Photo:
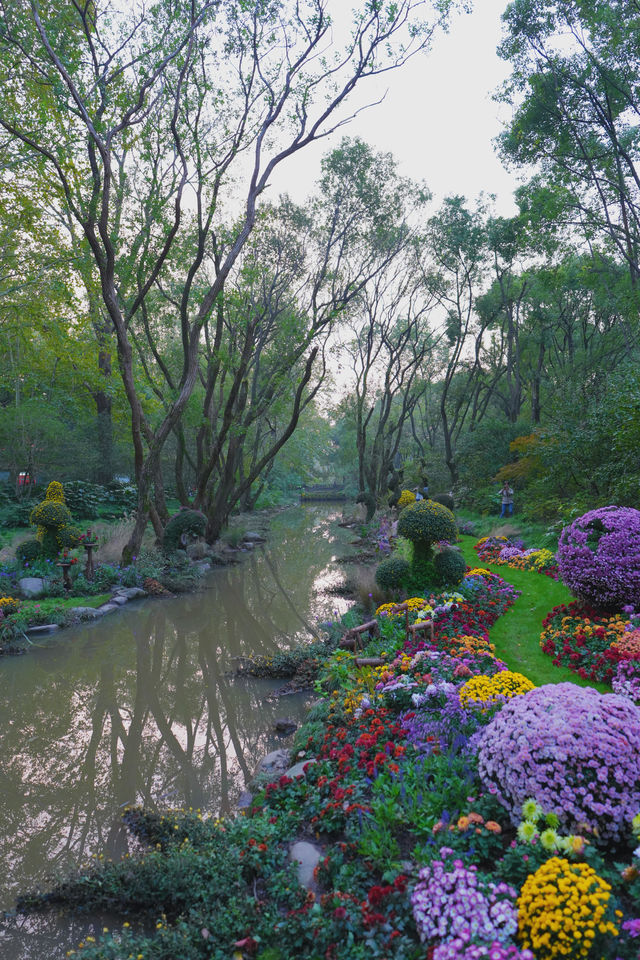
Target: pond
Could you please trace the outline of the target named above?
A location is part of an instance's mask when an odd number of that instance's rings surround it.
[[[314,638],[320,622],[345,611],[349,602],[326,591],[344,577],[335,557],[349,554],[352,532],[337,525],[340,515],[335,507],[308,505],[278,513],[271,521],[268,541],[236,565],[219,568],[208,575],[203,591],[173,599],[143,600],[97,622],[69,629],[30,649],[26,656],[0,660],[0,873],[2,877],[0,909],[11,909],[19,892],[46,886],[50,878],[87,863],[92,855],[120,858],[132,844],[120,818],[124,807],[141,803],[153,809],[189,806],[216,814],[231,810],[260,758],[271,750],[288,744],[273,731],[276,718],[301,718],[313,694],[269,697],[284,681],[236,677],[237,658],[268,654]],[[0,924],[0,956],[5,960],[34,960],[62,957],[102,920],[45,916],[10,918]]]

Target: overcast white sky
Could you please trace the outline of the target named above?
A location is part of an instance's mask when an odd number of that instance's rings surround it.
[[[476,0],[472,14],[459,14],[454,18],[449,34],[436,37],[431,53],[416,57],[402,69],[383,76],[380,88],[367,90],[367,100],[376,98],[388,88],[385,102],[372,108],[336,134],[333,140],[326,140],[287,161],[271,180],[273,194],[288,191],[296,201],[302,201],[312,190],[319,173],[320,157],[339,142],[342,136],[359,136],[378,149],[391,152],[398,161],[401,174],[425,182],[434,195],[436,205],[445,195],[460,194],[472,200],[482,192],[496,194],[496,212],[505,216],[514,215],[513,191],[517,183],[515,176],[505,171],[494,152],[492,141],[508,116],[507,108],[492,101],[492,92],[508,74],[508,65],[498,58],[496,49],[501,37],[500,16],[509,0]]]

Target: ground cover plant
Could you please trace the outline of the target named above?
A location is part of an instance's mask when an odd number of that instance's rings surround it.
[[[254,958],[261,960],[357,960],[371,957],[444,960],[575,958],[637,958],[640,923],[640,709],[624,698],[566,685],[537,687],[498,658],[488,631],[518,601],[518,590],[490,571],[474,567],[455,590],[411,596],[407,612],[385,603],[375,611],[381,633],[365,647],[364,657],[383,662],[360,666],[357,655],[328,643],[324,657],[318,650],[320,699],[294,744],[302,770],[267,783],[244,815],[222,820],[196,811],[172,812],[162,816],[131,809],[124,816],[144,850],[120,863],[100,863],[63,883],[45,897],[45,903],[104,908],[121,915],[123,925],[81,945],[70,954],[88,960],[135,957],[147,960]],[[580,700],[608,731],[606,763],[580,765],[563,732],[570,717],[581,730]],[[292,839],[307,839],[323,849],[312,891],[301,886],[287,853]],[[433,621],[434,634],[408,632],[406,619]],[[548,703],[553,703],[555,726],[544,722]],[[43,906],[41,897],[24,900],[23,908]]]

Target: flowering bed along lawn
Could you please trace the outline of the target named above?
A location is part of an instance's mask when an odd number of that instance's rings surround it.
[[[575,600],[571,604],[555,607],[544,620],[541,644],[543,651],[552,657],[554,664],[567,666],[583,678],[611,683],[615,692],[628,695],[633,699],[640,699],[640,615],[635,615],[630,607],[627,613],[609,614],[594,609]]]
[[[90,906],[121,914],[126,925],[70,952],[83,960],[241,960],[371,960],[551,960],[556,957],[637,960],[640,929],[640,710],[628,699],[566,684],[538,687],[496,658],[487,630],[515,602],[516,590],[497,576],[479,569],[466,576],[456,591],[412,599],[409,621],[433,617],[435,639],[406,639],[404,613],[379,609],[380,636],[366,646],[364,656],[383,658],[382,666],[357,666],[353,653],[327,650],[318,687],[323,696],[297,738],[296,749],[306,762],[300,776],[283,776],[263,789],[246,815],[219,821],[192,811],[160,816],[136,809],[125,814],[131,830],[144,842],[144,852],[136,857],[91,868],[46,896],[45,903]],[[315,871],[316,892],[301,887],[287,851],[293,839],[321,844],[324,854]],[[22,904],[42,907],[42,897]]]
[[[488,536],[480,539],[475,545],[475,549],[481,562],[503,565],[516,569],[542,573],[556,580],[560,577],[555,555],[551,550],[532,548],[525,549],[523,541],[501,536]]]

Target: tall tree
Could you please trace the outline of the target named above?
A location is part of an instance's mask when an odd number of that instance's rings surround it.
[[[158,476],[161,449],[179,422],[197,381],[202,333],[235,262],[255,224],[259,198],[276,166],[347,120],[343,107],[362,80],[395,68],[428,46],[436,26],[445,24],[454,0],[427,5],[420,0],[360,2],[354,12],[351,34],[344,51],[332,44],[326,0],[251,0],[209,0],[177,5],[169,0],[132,4],[117,11],[99,1],[40,4],[3,0],[0,5],[0,124],[14,140],[16,162],[35,153],[49,164],[58,202],[75,222],[90,248],[105,310],[114,331],[120,372],[131,411],[133,448],[139,496],[136,524],[123,559],[136,554],[151,510],[150,492]],[[193,211],[198,230],[188,264],[178,265],[181,289],[175,304],[175,333],[182,352],[182,367],[172,399],[157,423],[149,422],[136,383],[132,327],[139,323],[151,292],[173,274],[175,246],[192,223],[185,210]],[[205,270],[205,257],[220,229],[222,204],[233,196],[232,178],[236,178],[243,211],[214,277]],[[160,517],[152,512],[155,527],[161,533]]]

